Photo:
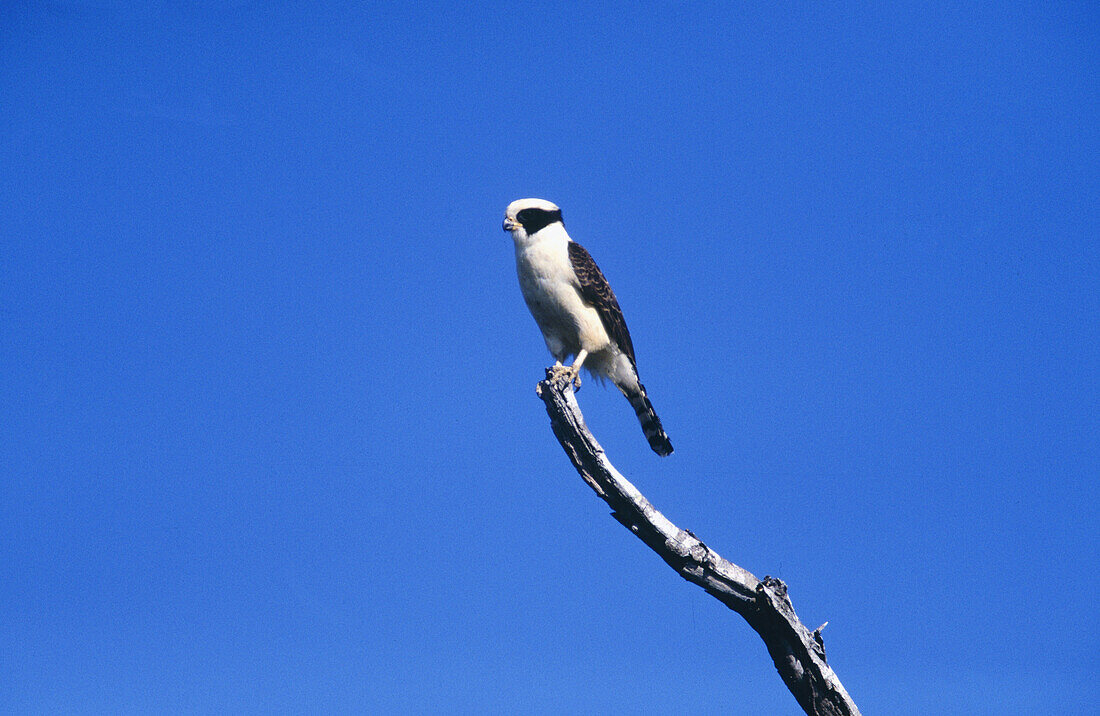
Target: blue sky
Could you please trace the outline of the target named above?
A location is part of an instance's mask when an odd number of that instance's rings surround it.
[[[786,579],[801,618],[824,631],[829,660],[864,713],[1083,713],[1094,707],[1100,445],[1100,98],[1099,15],[1091,3],[735,6],[456,4],[172,3],[8,3],[0,13],[0,461],[0,701],[16,712],[694,712],[799,713],[754,633],[735,615],[679,578],[618,524],[576,475],[553,437],[533,388],[549,358],[516,286],[511,241],[499,228],[504,206],[525,195],[551,199],[615,286],[633,335],[642,379],[678,451],[665,461],[653,456],[621,395],[588,382],[578,399],[612,459],[668,517],[747,570]]]

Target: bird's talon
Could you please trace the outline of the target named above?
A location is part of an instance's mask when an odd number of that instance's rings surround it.
[[[579,391],[581,384],[581,380],[578,369],[568,366],[556,365],[548,369],[552,378],[556,382],[560,382],[564,385],[571,385],[575,392]]]

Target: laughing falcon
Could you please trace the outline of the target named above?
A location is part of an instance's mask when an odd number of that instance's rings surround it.
[[[620,307],[606,279],[587,251],[569,237],[563,225],[559,207],[545,200],[530,198],[513,201],[506,209],[503,228],[511,233],[514,242],[519,282],[523,296],[544,337],[548,349],[556,360],[554,371],[579,384],[579,372],[582,366],[595,376],[611,380],[626,397],[634,409],[651,448],[660,456],[670,455],[674,450],[639,379],[632,342]],[[569,356],[576,357],[568,368],[562,362]]]

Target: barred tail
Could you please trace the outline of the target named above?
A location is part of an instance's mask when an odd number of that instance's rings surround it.
[[[634,409],[651,448],[660,456],[669,456],[673,451],[673,447],[646,393],[644,386],[639,382],[637,386],[637,392],[622,391]]]

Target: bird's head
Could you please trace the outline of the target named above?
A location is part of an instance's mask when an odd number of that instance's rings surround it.
[[[557,205],[545,200],[534,198],[516,200],[507,207],[503,223],[503,230],[512,232],[514,238],[533,235],[546,226],[561,222],[561,210]]]

